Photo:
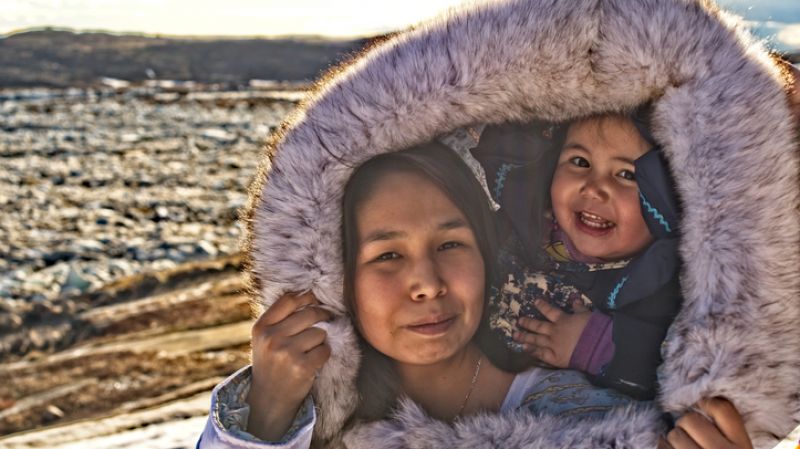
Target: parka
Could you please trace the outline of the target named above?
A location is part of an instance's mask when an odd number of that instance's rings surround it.
[[[247,213],[247,254],[254,301],[259,308],[267,307],[285,292],[310,291],[338,316],[327,329],[332,355],[317,377],[312,393],[317,415],[314,445],[383,448],[422,447],[653,448],[663,428],[657,414],[622,408],[600,420],[573,422],[523,413],[470,416],[449,425],[434,421],[413,404],[403,402],[394,419],[351,429],[344,441],[342,430],[357,403],[355,380],[360,358],[355,332],[342,300],[341,191],[355,166],[379,153],[399,150],[465,126],[539,120],[557,122],[608,111],[627,112],[646,102],[653,102],[652,130],[667,159],[682,209],[679,250],[683,260],[680,277],[684,301],[662,345],[657,402],[664,411],[680,416],[702,398],[725,396],[740,410],[756,447],[771,447],[800,421],[800,216],[799,150],[780,70],[763,45],[745,30],[741,21],[704,0],[504,0],[471,4],[375,44],[349,62],[330,71],[272,139],[262,156],[261,169],[251,188]]]

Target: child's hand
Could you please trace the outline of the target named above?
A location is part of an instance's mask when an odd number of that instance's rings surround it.
[[[660,441],[658,449],[752,449],[752,443],[746,431],[742,417],[733,405],[724,398],[713,398],[700,401],[697,405],[700,410],[707,414],[708,418],[697,412],[692,412],[685,415],[678,420],[674,429],[668,433],[666,438]]]
[[[258,318],[252,329],[252,384],[246,401],[251,407],[247,430],[255,436],[268,441],[278,441],[289,428],[298,410],[309,393],[317,372],[330,357],[330,348],[325,342],[326,332],[312,325],[331,318],[331,314],[315,305],[319,304],[311,293],[296,296],[286,293]]]
[[[578,341],[591,316],[591,312],[581,304],[574,305],[574,314],[568,314],[550,305],[541,299],[537,299],[533,304],[550,322],[526,317],[520,317],[517,324],[521,328],[528,331],[515,331],[514,340],[524,345],[524,350],[547,364],[560,368],[567,368]]]

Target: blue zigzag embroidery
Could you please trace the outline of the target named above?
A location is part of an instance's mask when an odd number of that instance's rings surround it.
[[[499,201],[504,187],[504,183],[506,179],[507,174],[514,168],[518,167],[518,165],[506,163],[504,163],[497,172],[494,192],[496,201]]]
[[[650,204],[641,192],[639,192],[641,201],[644,206],[651,215],[665,228],[667,232],[671,232],[671,229],[667,221],[659,211]]]
[[[610,294],[608,298],[608,307],[613,310],[616,306],[615,303],[620,290],[628,279],[628,276],[624,276],[618,283],[614,288]]]

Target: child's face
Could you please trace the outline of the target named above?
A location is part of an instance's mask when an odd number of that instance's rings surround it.
[[[642,250],[653,240],[640,210],[638,185],[635,180],[633,162],[650,148],[629,119],[616,116],[604,116],[578,121],[570,125],[551,186],[551,196],[553,212],[558,223],[580,253],[605,260],[619,260],[633,256]]]
[[[364,339],[379,351],[398,362],[419,365],[427,365],[449,359],[464,349],[477,331],[483,310],[485,273],[483,258],[475,236],[465,216],[435,184],[418,174],[399,172],[385,176],[356,211],[358,247],[354,277],[354,296],[356,321]]]

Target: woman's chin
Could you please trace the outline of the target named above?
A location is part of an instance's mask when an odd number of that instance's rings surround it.
[[[469,340],[453,342],[454,341],[444,338],[428,338],[427,341],[420,341],[406,349],[403,354],[396,353],[389,356],[395,359],[397,363],[409,365],[422,366],[435,365],[449,360],[466,349],[469,344]]]

